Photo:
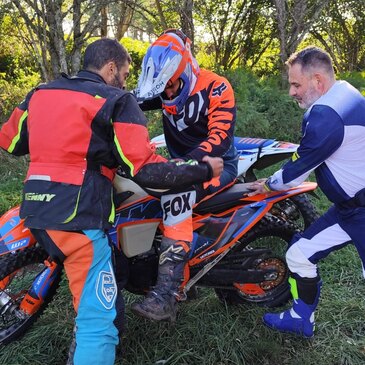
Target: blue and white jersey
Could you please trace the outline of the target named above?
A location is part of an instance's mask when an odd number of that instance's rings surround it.
[[[354,196],[356,192],[365,187],[365,99],[358,90],[345,81],[338,81],[309,108],[304,115],[302,126],[302,138],[299,148],[290,161],[283,165],[281,169],[271,176],[267,184],[274,190],[283,190],[300,184],[307,178],[311,171],[315,170],[317,182],[329,200],[335,203],[343,202]]]

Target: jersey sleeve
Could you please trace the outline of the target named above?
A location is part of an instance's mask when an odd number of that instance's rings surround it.
[[[269,187],[274,190],[284,190],[298,185],[304,181],[315,168],[325,162],[327,158],[331,156],[342,144],[344,137],[344,128],[343,121],[333,109],[324,105],[315,105],[311,110],[308,116],[304,121],[305,125],[303,136],[297,151],[287,163],[268,180]]]
[[[222,77],[218,77],[213,83],[209,91],[208,126],[208,133],[207,138],[200,143],[195,149],[188,153],[188,157],[200,160],[203,156],[208,155],[214,157],[222,157],[231,147],[234,136],[234,131],[236,116],[236,110],[234,94],[232,87],[228,81]]]
[[[138,103],[139,107],[144,111],[157,110],[161,110],[162,106],[162,101],[160,97],[156,97],[156,98],[148,100],[145,100],[141,102],[139,100]]]
[[[27,124],[28,110],[28,104],[32,94],[33,94],[34,90],[32,90],[21,104],[14,109],[9,119],[5,122],[0,131],[0,147],[6,151],[14,155],[19,156],[24,155],[29,153],[28,129]]]
[[[146,125],[147,121],[143,113],[139,107],[134,97],[130,94],[126,94],[117,104],[117,111],[113,121],[114,137],[114,153],[123,170],[138,183],[144,187],[157,188],[176,188],[182,186],[188,186],[197,183],[208,181],[212,176],[212,171],[210,167],[207,163],[199,163],[193,160],[187,161],[168,161],[163,157],[155,153],[155,149],[151,145]]]

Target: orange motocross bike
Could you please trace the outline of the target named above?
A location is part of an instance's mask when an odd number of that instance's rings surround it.
[[[293,198],[313,192],[317,185],[309,182],[283,192],[276,192],[248,197],[247,183],[237,184],[198,205],[193,213],[194,235],[189,263],[190,269],[190,278],[184,289],[187,294],[194,287],[210,287],[214,289],[219,299],[231,303],[253,303],[258,305],[275,306],[284,304],[290,297],[288,282],[288,269],[283,255],[289,242],[294,234],[303,227],[301,216],[292,212]],[[36,241],[19,217],[19,208],[15,207],[0,217],[0,344],[6,344],[18,338],[30,328],[52,300],[59,286],[63,268],[51,260],[43,248]],[[161,232],[162,213],[159,199],[149,195],[130,180],[118,177],[123,180],[118,196],[119,201],[115,223],[108,233],[117,254],[122,259],[124,270],[124,290],[137,294],[145,294],[155,283],[157,275],[159,249],[162,237]]]

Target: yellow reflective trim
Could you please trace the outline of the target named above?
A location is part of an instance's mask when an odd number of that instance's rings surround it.
[[[28,115],[28,111],[25,111],[22,116],[19,120],[18,127],[18,132],[16,136],[13,139],[7,151],[10,153],[12,153],[14,150],[16,145],[20,138],[20,135],[22,127],[24,121]]]
[[[124,163],[130,168],[130,173],[133,178],[134,174],[134,166],[127,158],[124,154],[115,133],[114,134],[114,142],[115,144],[119,154]]]
[[[289,281],[290,286],[290,290],[293,297],[293,299],[298,299],[299,297],[298,291],[297,284],[296,280],[292,277],[289,277],[288,281]]]
[[[97,99],[101,99],[102,97],[103,96],[95,95],[96,100]]]
[[[293,162],[300,158],[299,154],[296,152],[294,154],[293,152],[292,159]]]
[[[271,192],[272,191],[270,187],[267,182],[268,181],[266,181],[263,186],[264,190],[268,192]]]
[[[115,217],[115,208],[113,196],[114,195],[113,193],[113,189],[111,189],[111,200],[112,204],[111,211],[108,221],[109,220],[110,223],[114,223]]]
[[[75,217],[77,213],[78,206],[81,192],[81,188],[83,187],[80,187],[76,203],[75,208],[72,214],[63,222],[61,223],[68,223],[75,218]]]

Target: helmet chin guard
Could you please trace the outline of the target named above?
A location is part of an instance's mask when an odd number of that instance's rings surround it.
[[[195,85],[199,69],[197,62],[192,56],[190,47],[191,43],[190,39],[184,35],[180,30],[170,29],[164,32],[149,48],[142,62],[142,69],[135,92],[138,100],[142,101],[154,98],[160,96],[162,100],[164,109],[171,114],[178,114],[182,110],[189,95]],[[182,85],[179,94],[171,100],[164,100],[161,95],[170,79],[173,82],[180,78]]]

